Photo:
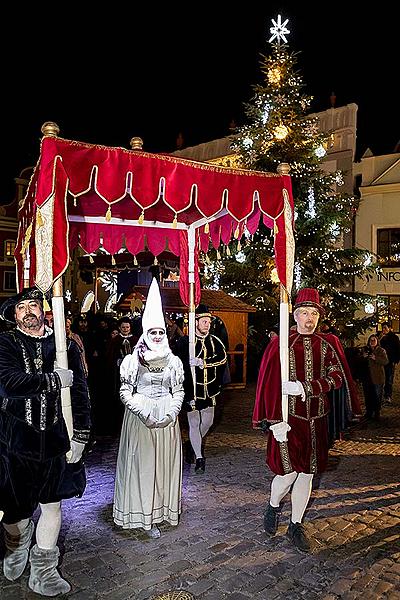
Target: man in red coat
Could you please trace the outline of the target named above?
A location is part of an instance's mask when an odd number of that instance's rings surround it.
[[[287,534],[296,547],[303,552],[310,552],[311,546],[302,519],[310,498],[314,473],[321,473],[326,469],[328,454],[328,435],[327,416],[329,408],[327,392],[344,386],[347,397],[347,407],[349,415],[360,414],[357,392],[340,342],[334,334],[315,333],[319,318],[324,314],[317,289],[303,288],[298,293],[294,307],[294,318],[297,328],[289,334],[289,381],[281,382],[279,350],[279,338],[275,337],[268,346],[263,357],[258,378],[253,423],[254,428],[269,429],[266,462],[275,475],[271,485],[270,501],[264,515],[264,526],[267,533],[273,536],[277,531],[282,499],[291,489],[292,513]],[[284,421],[282,415],[282,394],[288,395],[288,422]]]

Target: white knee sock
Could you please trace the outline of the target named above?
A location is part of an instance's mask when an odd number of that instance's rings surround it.
[[[200,415],[200,411],[194,410],[187,413],[189,426],[189,439],[196,457],[197,458],[202,457],[201,448],[202,438],[200,430],[200,422],[201,424]]]
[[[292,514],[291,519],[293,523],[301,523],[305,511],[311,495],[313,475],[305,473],[299,473],[298,476],[293,485],[291,496],[292,506]]]
[[[36,542],[39,548],[44,549],[52,549],[56,547],[61,525],[61,502],[55,502],[57,503],[40,504],[41,512],[38,522],[36,532]]]
[[[296,479],[298,474],[295,470],[294,472],[282,476],[277,474],[272,481],[271,488],[270,502],[271,506],[275,507],[279,506],[282,499],[288,492],[291,486]]]
[[[187,413],[189,426],[189,436],[192,447],[195,454],[196,458],[202,458],[202,440],[209,430],[213,423],[214,417],[214,407],[208,407],[199,411],[191,411]]]

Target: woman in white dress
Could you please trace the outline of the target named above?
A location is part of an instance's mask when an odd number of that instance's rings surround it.
[[[153,279],[142,318],[143,334],[131,354],[125,357],[120,367],[121,383],[120,396],[125,408],[117,461],[113,515],[116,524],[126,529],[143,528],[149,537],[155,538],[161,535],[157,524],[166,521],[176,527],[181,510],[182,456],[181,434],[177,417],[183,401],[183,368],[180,359],[174,355],[169,348],[157,280]]]

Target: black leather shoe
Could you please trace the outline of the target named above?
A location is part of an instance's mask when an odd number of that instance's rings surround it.
[[[296,523],[290,522],[290,524],[287,531],[287,535],[299,551],[306,553],[309,553],[311,550],[311,544],[309,539],[307,535],[305,527],[300,523]]]
[[[278,527],[280,514],[281,514],[281,507],[273,507],[269,503],[265,510],[264,515],[264,526],[265,532],[272,536],[276,534]]]
[[[203,458],[197,458],[196,460],[195,469],[195,473],[197,474],[201,474],[205,472],[205,459]]]

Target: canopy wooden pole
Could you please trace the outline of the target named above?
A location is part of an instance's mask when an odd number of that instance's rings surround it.
[[[65,321],[64,314],[64,305],[62,276],[54,282],[52,290],[53,294],[52,301],[56,355],[56,360],[57,366],[68,369],[68,363],[66,339]],[[70,439],[72,438],[73,432],[73,423],[71,401],[70,388],[62,388],[61,392],[62,412]]]
[[[280,361],[281,369],[281,381],[289,381],[289,352],[288,347],[289,325],[289,305],[287,292],[281,283],[280,288],[280,312],[279,335]],[[288,396],[282,394],[282,418],[286,423],[288,420]]]
[[[195,247],[195,233],[196,231],[194,227],[189,227],[188,232],[188,270],[189,292],[189,320],[188,324],[189,328],[189,358],[193,359],[195,355],[195,275],[194,271],[195,265],[194,257]],[[194,396],[196,393],[196,383],[195,366],[190,367],[193,380],[194,390]]]

